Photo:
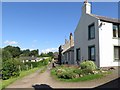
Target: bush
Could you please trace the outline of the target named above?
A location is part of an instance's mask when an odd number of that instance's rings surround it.
[[[65,66],[61,65],[63,66],[59,66],[54,69],[55,74],[54,72],[54,74],[57,75],[58,78],[66,79],[70,79],[74,78],[79,77],[79,74],[75,72],[78,72],[74,70],[76,70],[76,68]]]
[[[57,74],[58,78],[69,79],[75,78],[76,77],[76,73],[71,72],[73,73],[71,73],[66,71],[64,72],[62,72]]]
[[[80,69],[75,69],[73,72],[80,75],[83,74],[82,70]]]
[[[88,71],[92,71],[97,69],[97,67],[93,61],[83,61],[80,65],[81,69],[88,69]]]
[[[4,80],[8,79],[13,76],[19,76],[21,74],[19,72],[18,61],[14,60],[15,59],[11,59],[7,61],[6,60],[3,64],[2,73],[2,79]]]
[[[43,65],[47,65],[49,61],[48,59],[44,60],[43,61]]]

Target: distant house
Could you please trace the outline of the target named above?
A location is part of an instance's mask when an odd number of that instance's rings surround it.
[[[33,62],[37,62],[43,60],[43,58],[31,57],[20,57],[20,60],[21,58],[23,62],[30,62],[28,61]]]
[[[60,63],[71,64],[75,63],[74,62],[74,41],[72,33],[70,33],[69,40],[65,39],[65,44],[60,46],[59,49],[59,56],[58,57],[60,58],[58,59]]]

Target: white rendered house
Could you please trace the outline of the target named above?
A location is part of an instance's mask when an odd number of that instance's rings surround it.
[[[105,16],[101,16],[95,15],[91,13],[91,4],[87,2],[85,2],[83,7],[82,8],[82,14],[79,22],[74,33],[74,62],[76,65],[78,60],[78,62],[82,62],[84,60],[93,60],[99,68],[100,67],[107,67],[116,66],[120,66],[120,20],[106,17]]]

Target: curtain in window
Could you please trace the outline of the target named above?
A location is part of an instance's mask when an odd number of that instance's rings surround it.
[[[94,37],[95,33],[94,26],[91,26],[90,29],[90,38],[94,38],[95,36]]]
[[[113,25],[113,37],[118,37],[118,25]]]
[[[94,60],[95,60],[95,48],[93,46],[91,49],[91,59]]]
[[[115,60],[119,60],[120,58],[120,47],[115,46],[114,49],[114,56]]]

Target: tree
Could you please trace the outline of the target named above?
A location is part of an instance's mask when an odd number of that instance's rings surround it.
[[[53,52],[48,52],[47,55],[51,57],[55,56],[54,55]]]
[[[48,57],[48,54],[44,53],[41,53],[40,56],[43,57]]]
[[[18,57],[19,57],[19,56],[21,53],[21,51],[19,47],[9,46],[11,45],[7,46],[3,49],[6,51],[9,51],[11,54],[13,58]]]
[[[38,48],[37,50],[32,50],[30,56],[38,56],[39,54]]]
[[[12,56],[10,52],[8,50],[2,49],[2,60],[3,62],[8,60],[12,58]]]
[[[25,49],[27,50],[23,50],[21,53],[21,56],[30,56],[31,53],[29,49]]]

